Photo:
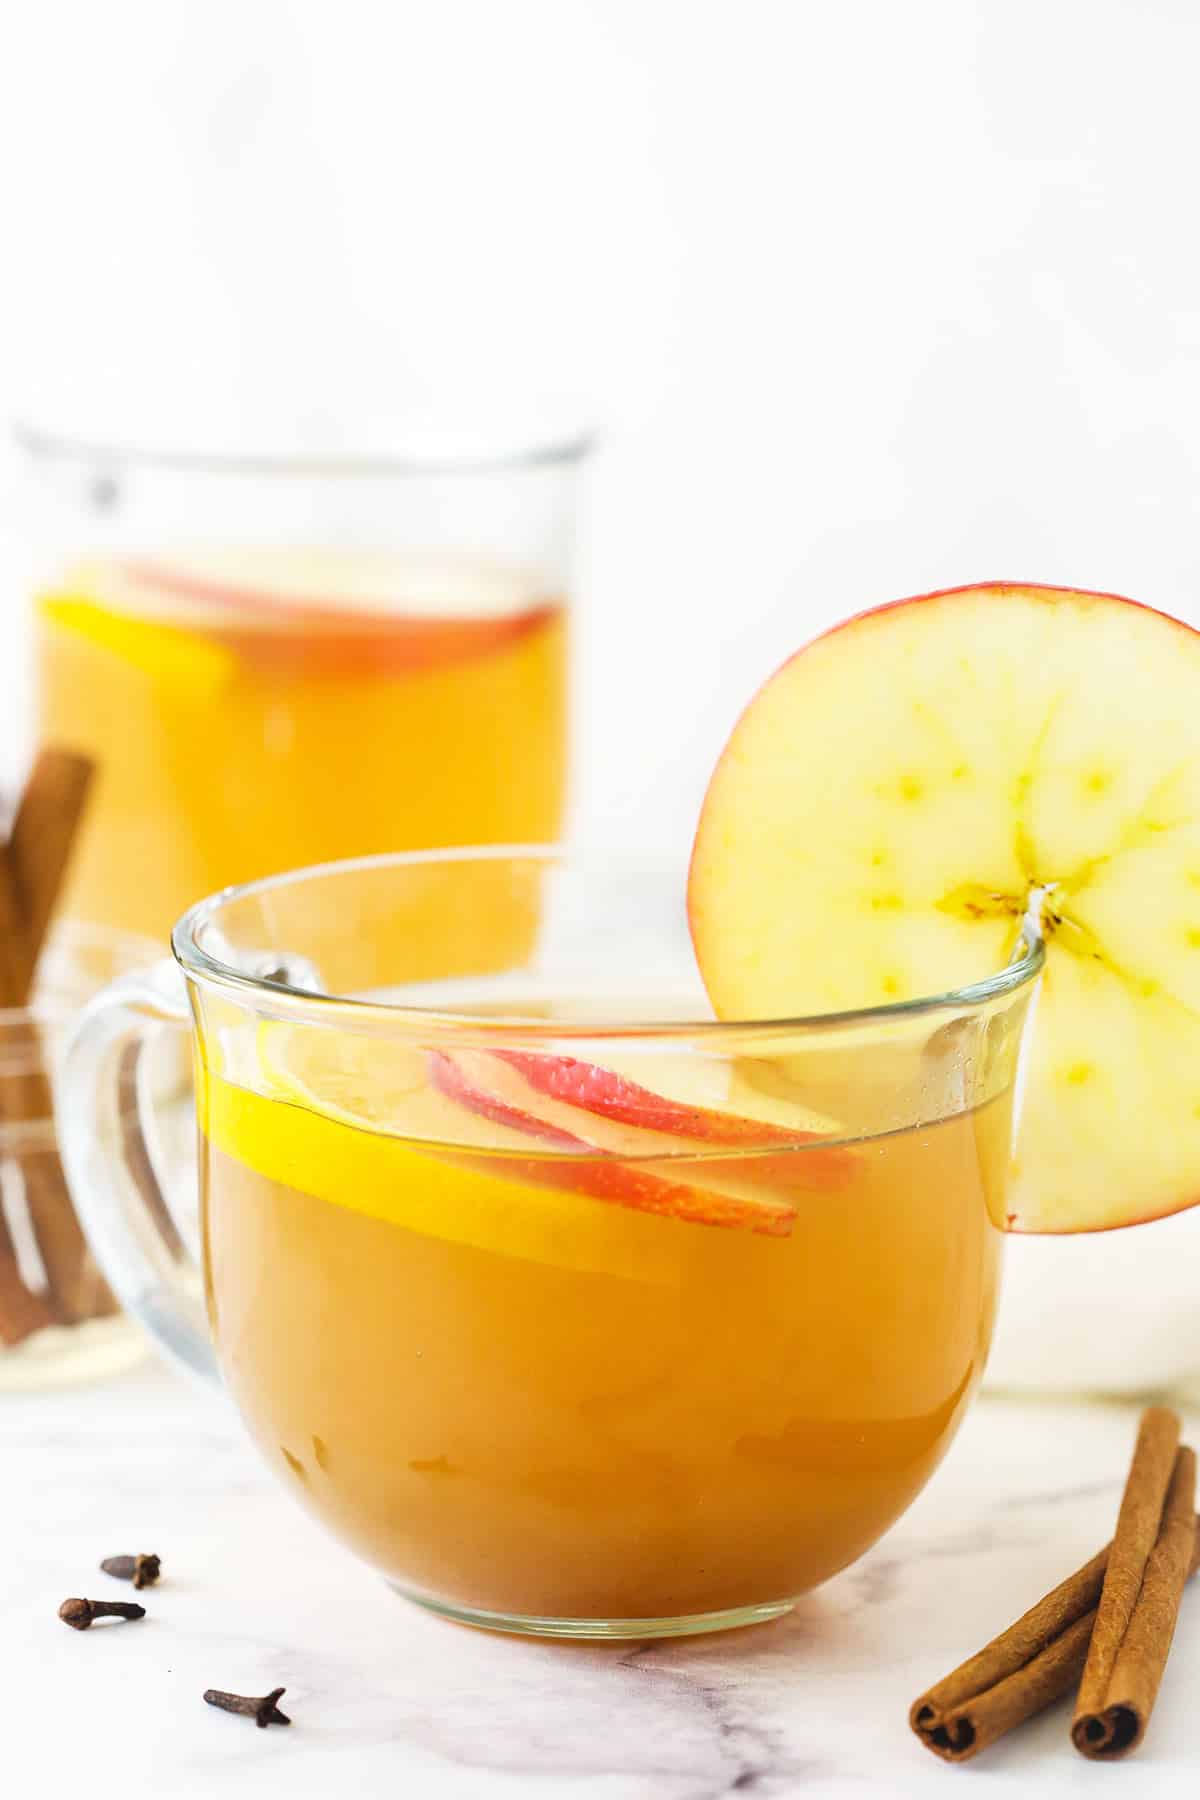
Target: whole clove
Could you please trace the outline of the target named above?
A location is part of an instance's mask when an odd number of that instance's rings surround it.
[[[229,1712],[253,1717],[258,1727],[263,1728],[271,1724],[290,1725],[291,1719],[281,1712],[277,1703],[286,1690],[280,1686],[263,1697],[247,1697],[212,1689],[206,1690],[203,1697],[207,1704]]]
[[[140,1553],[136,1555],[116,1555],[103,1559],[99,1565],[101,1570],[114,1578],[131,1581],[135,1589],[139,1590],[158,1581],[161,1570],[161,1558],[156,1554]]]
[[[78,1630],[86,1630],[98,1619],[110,1617],[125,1620],[135,1620],[143,1618],[146,1613],[146,1608],[137,1603],[98,1601],[80,1597],[70,1597],[60,1605],[58,1616],[71,1627]]]

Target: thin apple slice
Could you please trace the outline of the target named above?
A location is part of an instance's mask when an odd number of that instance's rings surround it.
[[[253,559],[238,578],[239,558],[217,559],[208,574],[162,563],[130,563],[125,571],[141,590],[187,602],[203,621],[205,633],[245,660],[275,669],[333,673],[367,668],[384,674],[414,673],[462,663],[508,648],[551,621],[558,609],[508,581],[488,582],[478,565],[458,569],[459,588],[451,586],[452,564],[414,570],[397,559],[370,556],[295,554]],[[500,597],[508,601],[508,610],[497,609]]]
[[[820,1135],[814,1130],[800,1130],[765,1119],[754,1119],[649,1089],[622,1071],[569,1056],[502,1050],[492,1053],[520,1073],[537,1093],[616,1122],[674,1136],[690,1138],[714,1145],[770,1147],[798,1147],[812,1143]]]
[[[258,1060],[244,1033],[233,1033],[234,1043],[208,1045],[209,1061],[197,1069],[197,1117],[208,1142],[264,1178],[421,1236],[460,1244],[491,1255],[677,1290],[685,1260],[667,1223],[646,1213],[602,1207],[587,1197],[524,1179],[524,1156],[501,1154],[511,1135],[485,1121],[476,1121],[430,1087],[425,1069],[421,1087],[410,1091],[405,1073],[396,1087],[386,1059],[360,1058],[343,1033],[343,1044],[326,1045],[342,1067],[327,1065],[335,1097],[327,1109],[307,1078],[322,1086],[322,1055],[297,1057],[307,1076],[299,1081],[278,1064],[284,1083],[261,1088],[232,1081],[220,1069],[229,1060],[251,1071]],[[289,1061],[287,1038],[313,1040],[319,1033],[277,1025],[272,1049]],[[488,1152],[443,1150],[440,1142],[457,1131],[462,1139],[493,1146]],[[368,1079],[356,1093],[348,1077],[356,1060]],[[397,1129],[388,1133],[367,1122],[383,1113]]]
[[[749,1183],[725,1180],[723,1162],[704,1167],[703,1184],[682,1178],[620,1161],[565,1130],[556,1130],[520,1106],[518,1097],[488,1092],[491,1075],[504,1082],[503,1065],[473,1064],[465,1052],[425,1052],[404,1042],[263,1020],[251,1034],[238,1027],[210,1040],[206,1087],[217,1110],[201,1124],[250,1166],[311,1192],[418,1230],[537,1261],[620,1273],[634,1279],[678,1280],[678,1263],[651,1219],[729,1226],[772,1238],[788,1236],[796,1214],[794,1205]],[[617,1227],[592,1200],[646,1216]],[[460,1190],[437,1170],[460,1170],[472,1179]]]
[[[547,1150],[568,1153],[517,1160],[521,1180],[587,1194],[597,1200],[695,1223],[746,1229],[769,1236],[787,1236],[795,1219],[795,1205],[720,1157],[687,1166],[687,1177],[629,1159],[663,1157],[663,1141],[677,1158],[686,1154],[686,1142],[587,1115],[536,1092],[515,1068],[493,1053],[455,1050],[430,1052],[430,1074],[437,1091],[459,1102],[467,1112],[523,1134]],[[582,1120],[581,1134],[571,1127]]]
[[[544,1147],[577,1155],[593,1153],[598,1146],[590,1139],[581,1137],[560,1122],[562,1108],[551,1106],[535,1111],[533,1095],[527,1084],[498,1057],[487,1052],[432,1051],[428,1057],[432,1083],[438,1092],[461,1103],[471,1114],[537,1139]]]
[[[781,1186],[802,1189],[838,1185],[849,1177],[857,1157],[845,1146],[815,1147],[838,1134],[835,1123],[811,1113],[807,1129],[769,1116],[763,1106],[758,1116],[717,1106],[696,1097],[698,1089],[711,1084],[715,1065],[697,1059],[654,1057],[654,1075],[661,1086],[653,1091],[618,1066],[603,1066],[567,1055],[502,1050],[492,1053],[519,1073],[536,1093],[570,1108],[668,1140],[661,1148],[678,1151],[680,1138],[698,1151],[723,1148],[756,1152],[753,1170],[756,1179],[770,1178]],[[801,1110],[793,1101],[786,1110],[793,1122]],[[729,1064],[721,1064],[718,1071],[728,1085]],[[777,1157],[756,1154],[776,1148],[785,1153]],[[573,1114],[559,1113],[560,1121],[571,1122]],[[675,1084],[677,1095],[662,1090]]]
[[[406,553],[362,547],[340,549],[314,544],[303,546],[206,546],[175,549],[169,555],[126,558],[121,566],[127,580],[147,591],[213,609],[282,615],[288,618],[352,618],[390,624],[398,616],[426,620],[502,620],[525,611],[539,584],[532,571],[465,554]]]
[[[817,640],[786,663],[749,704],[717,766],[701,813],[689,884],[689,916],[700,969],[718,1015],[747,1019],[839,1011],[945,993],[1000,968],[1012,950],[1029,896],[1040,891],[1048,958],[1032,1046],[1008,1222],[1017,1230],[1062,1232],[1110,1228],[1177,1211],[1200,1200],[1200,635],[1176,620],[1119,597],[1004,583],[942,592],[863,614]]]
[[[139,633],[157,635],[156,658],[202,664],[203,655],[239,660],[285,673],[417,673],[452,666],[503,651],[555,621],[562,609],[541,592],[531,572],[491,566],[471,558],[406,558],[384,553],[301,550],[258,551],[243,549],[184,554],[175,560],[133,559],[120,563],[81,562],[71,573],[62,593],[52,595],[55,622],[135,660],[146,660]]]
[[[671,1179],[642,1167],[617,1161],[538,1158],[517,1164],[520,1180],[536,1186],[547,1186],[638,1212],[691,1224],[745,1231],[772,1238],[789,1237],[796,1219],[795,1207],[746,1183],[708,1171],[691,1183]]]
[[[397,617],[388,622],[317,614],[284,630],[276,622],[270,630],[231,624],[210,627],[208,634],[247,663],[274,671],[314,675],[343,675],[365,672],[393,676],[430,672],[471,662],[509,650],[542,629],[550,627],[560,615],[559,607],[539,604],[505,618],[430,619]]]

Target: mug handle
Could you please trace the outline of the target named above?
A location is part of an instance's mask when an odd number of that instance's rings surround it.
[[[144,1054],[148,1040],[167,1026],[190,1035],[191,1021],[185,981],[174,961],[120,977],[84,1008],[67,1042],[59,1079],[62,1156],[74,1205],[103,1273],[122,1304],[173,1358],[193,1374],[216,1380],[219,1374],[206,1316],[201,1275],[168,1206],[150,1146],[156,1143],[153,1102],[147,1098]]]

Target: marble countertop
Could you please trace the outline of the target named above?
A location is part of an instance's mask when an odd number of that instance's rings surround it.
[[[497,1638],[441,1622],[409,1606],[320,1534],[266,1475],[224,1404],[152,1363],[115,1382],[68,1393],[0,1397],[0,1535],[9,1547],[0,1642],[6,1792],[212,1796],[327,1797],[336,1791],[472,1800],[715,1800],[724,1796],[938,1796],[982,1780],[988,1793],[1055,1796],[1109,1787],[1142,1797],[1192,1792],[1198,1767],[1189,1729],[1200,1672],[1200,1605],[1186,1605],[1147,1745],[1122,1770],[1100,1774],[1070,1749],[1060,1708],[961,1770],[945,1768],[918,1745],[905,1724],[909,1701],[1095,1550],[1110,1533],[1136,1419],[1135,1408],[982,1400],[926,1493],[877,1549],[782,1620],[744,1633],[650,1645],[574,1646]],[[144,1624],[72,1634],[54,1616],[63,1596],[116,1588],[93,1572],[101,1554],[140,1549],[160,1551],[167,1571]],[[282,1683],[293,1727],[262,1731],[201,1704],[207,1685],[258,1694]]]

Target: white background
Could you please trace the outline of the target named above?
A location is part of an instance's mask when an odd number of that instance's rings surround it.
[[[1200,235],[1196,225],[1200,11],[1188,0],[546,0],[203,0],[42,0],[7,14],[0,63],[0,407],[122,437],[157,421],[175,437],[266,415],[302,431],[379,437],[450,382],[575,394],[605,429],[584,531],[578,829],[682,843],[729,722],[761,677],[820,624],[847,610],[936,585],[1002,574],[1115,588],[1200,618],[1197,535]],[[0,773],[15,766],[26,698],[19,651],[21,510],[0,510],[8,529],[0,633]]]

